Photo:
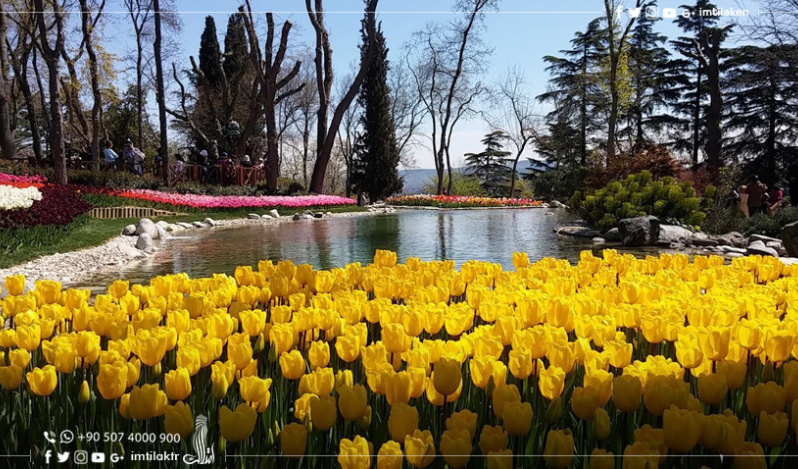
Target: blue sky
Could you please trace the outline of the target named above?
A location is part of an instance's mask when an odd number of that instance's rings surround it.
[[[545,92],[548,76],[541,58],[567,48],[574,32],[584,29],[589,21],[603,14],[603,0],[501,0],[499,13],[487,14],[482,34],[486,44],[494,49],[484,82],[496,82],[511,67],[518,67],[525,73],[531,96]],[[432,22],[447,22],[456,14],[451,11],[453,0],[380,0],[379,17],[391,51],[388,58],[400,61],[402,48],[413,32]],[[327,20],[334,52],[334,66],[337,77],[343,78],[358,58],[359,31],[362,7],[362,0],[326,0]],[[177,39],[182,49],[180,59],[184,68],[189,66],[188,55],[197,55],[200,35],[204,27],[205,17],[209,14],[215,17],[221,43],[229,14],[236,11],[239,2],[235,0],[177,0],[176,5],[184,26]],[[308,45],[312,44],[312,31],[302,0],[253,0],[252,5],[262,23],[266,9],[273,11],[279,20],[290,20],[294,25],[292,40]],[[480,149],[479,141],[488,128],[482,120],[463,121],[454,134],[452,156],[459,160],[463,153]],[[106,31],[113,39],[111,49],[120,54],[134,47],[132,32],[125,23],[126,16],[113,14],[117,17],[113,28]],[[716,0],[716,6],[728,8],[748,8],[753,16],[757,11],[757,4],[752,0]],[[433,168],[433,160],[429,150],[420,147],[416,153],[417,167]],[[664,19],[658,22],[658,29],[671,38],[680,33],[670,20]],[[693,2],[683,0],[659,0],[660,9]],[[548,110],[540,104],[538,109],[542,114]]]

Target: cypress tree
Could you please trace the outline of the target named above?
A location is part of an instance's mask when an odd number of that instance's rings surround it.
[[[505,196],[508,192],[508,186],[511,174],[510,159],[511,152],[502,150],[507,137],[502,131],[495,131],[486,135],[482,140],[485,150],[479,153],[469,153],[465,155],[466,164],[469,175],[476,176],[480,181],[484,189],[492,196]]]
[[[361,117],[363,131],[359,136],[353,166],[353,181],[356,191],[367,193],[371,203],[401,191],[403,183],[398,174],[398,167],[400,159],[396,138],[395,125],[391,113],[390,89],[387,83],[387,77],[390,65],[387,56],[388,50],[382,30],[378,29],[375,37],[377,53],[369,69],[360,91],[358,99],[363,113]],[[362,34],[361,56],[366,57],[369,39],[364,27]]]
[[[205,27],[201,36],[199,54],[199,67],[203,74],[203,79],[199,81],[198,85],[207,85],[217,89],[221,86],[222,66],[222,54],[217,35],[216,25],[212,16],[206,16]]]
[[[224,71],[229,81],[234,81],[241,74],[245,72],[249,63],[249,50],[243,13],[236,13],[229,17],[227,28],[224,40]]]

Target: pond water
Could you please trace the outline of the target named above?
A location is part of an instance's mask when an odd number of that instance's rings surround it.
[[[322,221],[311,220],[274,224],[250,225],[236,228],[196,231],[190,236],[176,236],[160,243],[158,252],[146,260],[98,274],[79,285],[99,291],[115,279],[123,278],[135,283],[143,283],[157,275],[185,272],[192,277],[205,277],[217,273],[232,274],[238,265],[256,265],[259,260],[274,260],[289,259],[298,264],[307,263],[318,269],[340,267],[353,262],[370,263],[377,248],[396,251],[401,262],[410,257],[418,257],[424,260],[454,259],[458,264],[471,259],[501,263],[505,269],[512,269],[512,252],[525,250],[532,261],[547,257],[565,258],[573,262],[578,261],[580,250],[618,246],[594,245],[588,240],[558,235],[553,230],[558,224],[575,220],[566,210],[536,209],[456,210],[443,211],[429,210],[409,210],[387,215],[332,218]],[[634,251],[639,256],[646,251]]]

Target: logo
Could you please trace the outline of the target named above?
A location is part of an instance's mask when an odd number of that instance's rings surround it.
[[[69,452],[65,452],[61,453],[58,453],[57,458],[58,462],[61,463],[66,463],[69,458]]]
[[[106,461],[106,457],[104,453],[98,452],[94,452],[91,456],[91,462],[94,463],[103,463]]]
[[[45,440],[49,442],[50,443],[56,443],[56,437],[55,432],[45,431],[43,432]]]
[[[88,452],[84,450],[78,450],[74,452],[73,459],[75,464],[78,465],[83,465],[87,464],[89,459]]]
[[[62,452],[64,453],[59,452],[56,456],[57,456],[57,461],[58,463],[62,463],[66,462],[69,458],[69,452]],[[46,464],[50,464],[52,457],[52,451],[48,449],[45,453],[45,458]]]
[[[207,464],[212,464],[214,461],[214,454],[212,446],[208,445],[208,438],[207,417],[203,415],[198,415],[195,420],[195,428],[192,440],[192,444],[195,454],[187,454],[183,456],[183,462],[188,465],[198,464],[202,465]]]
[[[65,430],[61,432],[60,437],[60,442],[63,444],[69,444],[73,442],[75,438],[74,433],[70,430]]]
[[[661,11],[663,12],[663,17],[666,18],[676,18],[677,14],[677,12],[675,8],[665,8]]]

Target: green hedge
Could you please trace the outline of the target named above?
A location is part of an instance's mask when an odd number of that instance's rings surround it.
[[[706,216],[701,209],[708,204],[700,198],[689,182],[677,183],[671,176],[655,180],[647,170],[618,181],[613,181],[591,194],[584,195],[580,192],[576,192],[569,201],[569,206],[583,218],[602,230],[607,230],[616,226],[621,219],[649,215],[653,215],[665,222],[696,226],[700,225]],[[711,197],[711,189],[706,196]]]

